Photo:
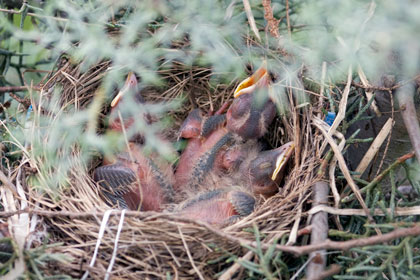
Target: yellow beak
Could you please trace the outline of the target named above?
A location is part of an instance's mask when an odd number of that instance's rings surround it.
[[[138,84],[137,79],[133,72],[130,72],[127,77],[127,78],[123,87],[118,93],[116,97],[112,100],[111,104],[111,108],[114,108],[119,102],[125,93],[130,90],[135,88],[137,85]]]
[[[258,69],[256,71],[253,75],[247,78],[240,83],[237,87],[234,92],[234,96],[235,98],[245,93],[252,92],[258,82],[263,80],[268,79],[268,75],[266,67],[266,63],[264,62],[262,66]]]
[[[284,167],[288,161],[289,158],[291,157],[294,150],[295,146],[293,142],[289,142],[282,146],[282,147],[286,148],[285,149],[278,157],[276,161],[276,167],[272,175],[272,178],[270,178],[274,181],[276,180],[279,173]]]

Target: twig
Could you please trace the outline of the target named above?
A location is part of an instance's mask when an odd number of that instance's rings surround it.
[[[37,14],[35,13],[29,12],[25,14],[28,16],[39,18],[48,19],[54,20],[60,22],[66,22],[75,21],[65,18],[57,17],[53,16]],[[0,8],[0,12],[11,14],[22,14],[22,11],[13,10]],[[103,25],[110,27],[117,27],[122,25],[111,24],[113,23],[104,22]],[[100,25],[100,24],[84,22],[85,21],[79,21],[77,22],[82,22],[87,25],[91,26],[96,25]]]
[[[23,98],[20,97],[10,92],[9,95],[11,97],[17,101],[18,102],[22,104],[26,109],[31,105],[31,101],[27,99]]]
[[[398,83],[395,85],[391,87],[387,87],[368,85],[363,85],[363,84],[352,81],[351,85],[355,87],[367,90],[378,91],[392,91],[402,86],[402,84]],[[344,83],[339,83],[342,84]]]
[[[298,234],[298,230],[300,223],[302,215],[302,206],[300,205],[298,209],[294,223],[292,227],[291,232],[289,236],[288,242],[285,244],[289,245],[292,245],[296,243],[297,238]]]
[[[106,280],[108,280],[110,275],[112,271],[113,265],[114,265],[118,250],[118,244],[121,231],[123,227],[124,218],[126,210],[123,210],[120,217],[120,220],[115,238],[114,245],[114,249],[112,255],[111,260],[107,269],[107,271],[104,278]]]
[[[16,188],[13,184],[4,173],[0,170],[0,180],[4,186],[10,190],[13,194],[14,196],[18,197],[18,194]],[[11,216],[7,216],[5,217],[9,217]],[[0,215],[2,214],[1,212]]]
[[[204,278],[195,264],[194,260],[193,259],[189,249],[182,232],[181,228],[178,225],[178,230],[187,254],[191,264],[194,270],[198,276],[201,280],[204,280]]]
[[[392,132],[392,128],[387,138],[387,142],[385,146],[381,160],[376,172],[375,177],[379,175],[379,174],[382,169],[382,167],[385,162],[386,157],[389,150],[389,147],[391,142]],[[393,124],[392,126],[393,128],[395,124],[395,113],[394,100],[392,94],[392,92],[388,92],[390,98],[391,106],[391,119],[393,120]]]
[[[369,83],[365,74],[360,65],[358,67],[358,74],[363,85],[369,87]],[[371,106],[376,115],[379,117],[382,115],[377,105],[375,100],[373,100],[371,104]],[[373,97],[373,91],[371,90],[365,90],[365,93],[367,97],[368,103]]]
[[[363,174],[366,169],[379,150],[385,140],[390,132],[391,132],[393,123],[393,119],[389,118],[380,131],[375,139],[370,146],[368,150],[361,161],[360,162],[355,171],[359,173],[361,174],[356,176],[360,177]]]
[[[114,210],[108,210],[103,214],[103,218],[100,227],[96,244],[93,256],[92,257],[91,261],[88,268],[85,272],[81,279],[84,280],[86,280],[89,275],[89,268],[93,268],[94,264],[95,264],[99,249],[100,245],[102,241],[103,236],[111,214]],[[125,210],[124,209],[121,213],[121,214],[124,213]]]
[[[289,0],[286,0],[286,15],[287,27],[289,38],[291,38],[291,27],[290,23],[289,8]]]
[[[351,209],[353,208],[348,209],[336,208],[325,205],[319,205],[308,210],[308,214],[314,214],[322,211],[333,215],[350,216],[367,216],[363,209]],[[400,207],[380,209],[375,209],[372,211],[372,215],[377,216],[386,216],[391,214],[392,212],[394,216],[409,216],[420,215],[420,206],[415,206],[411,207]]]
[[[267,21],[269,31],[273,37],[278,38],[280,38],[278,27],[280,21],[274,18],[273,11],[271,5],[271,0],[263,0],[262,3],[264,10],[264,17]]]
[[[418,161],[420,161],[420,128],[416,113],[416,109],[414,103],[414,96],[415,88],[413,83],[408,83],[410,84],[405,85],[397,90],[396,95],[398,100],[405,126],[406,126],[410,139],[412,145]]]
[[[321,273],[313,278],[311,279],[314,280],[321,280],[332,276],[336,274],[340,273],[342,267],[336,264],[332,264],[329,269],[326,270]],[[310,279],[309,277],[308,279]]]
[[[334,199],[334,206],[338,208],[339,207],[340,199],[340,195],[337,189],[336,185],[335,168],[336,170],[337,161],[338,161],[336,156],[335,155],[330,164],[329,173],[330,182],[330,186]],[[342,152],[346,143],[346,140],[343,134],[337,131],[333,134],[340,140],[338,147],[340,151],[341,152]],[[340,223],[336,223],[339,224],[340,226]]]
[[[242,267],[240,263],[241,261],[245,260],[249,260],[254,256],[254,252],[252,251],[248,251],[244,256],[240,258],[228,269],[217,279],[220,280],[227,280],[232,279],[233,275]],[[298,236],[307,235],[311,233],[312,231],[312,227],[311,225],[304,228],[300,229],[297,233]],[[280,234],[277,234],[272,238],[267,242],[269,243],[273,242]]]
[[[253,15],[252,12],[250,4],[248,0],[243,0],[244,10],[245,8],[246,13],[251,29],[254,33],[260,42],[261,42],[261,38],[259,34],[258,30],[256,26],[255,20]]]
[[[2,86],[4,87],[0,87],[0,93],[14,92],[18,92],[30,90],[29,89],[27,86]],[[37,86],[35,86],[31,88],[34,90],[39,91],[41,90],[41,87]]]
[[[392,231],[388,233],[382,235],[378,235],[370,237],[357,239],[346,241],[334,241],[328,240],[324,242],[318,244],[303,246],[287,246],[277,245],[276,248],[283,251],[287,252],[292,253],[298,256],[307,254],[316,251],[325,249],[326,250],[341,250],[346,251],[355,247],[361,247],[383,243],[388,242],[395,239],[408,236],[416,236],[420,234],[420,225],[416,223],[416,225],[410,228],[400,228]]]
[[[323,107],[323,103],[324,91],[325,85],[324,85],[327,68],[327,65],[325,61],[323,61],[322,65],[321,80],[320,91],[319,102],[318,106],[319,110],[318,117],[321,118],[321,110]]]
[[[41,15],[34,13],[27,12],[27,16],[29,16],[41,18],[52,19],[58,21],[66,22],[69,21],[68,19],[56,17],[51,16]],[[20,14],[23,12],[21,11],[5,9],[0,8],[0,12],[2,12],[12,14]]]
[[[340,168],[344,175],[347,181],[354,193],[359,202],[366,213],[369,219],[369,220],[373,221],[373,219],[370,214],[369,210],[366,205],[360,193],[360,191],[356,184],[354,182],[349,171],[347,165],[346,167],[345,161],[338,147],[332,138],[325,130],[319,122],[323,123],[322,122],[321,120],[316,118],[313,122],[316,127],[320,130],[326,139],[326,140],[330,145],[331,149],[334,151],[335,155],[337,158]]]
[[[328,132],[328,136],[334,135],[334,133],[340,124],[341,122],[345,117],[345,112],[346,114],[348,96],[350,91],[350,86],[352,79],[352,68],[353,67],[349,66],[348,71],[347,82],[343,92],[341,100],[339,106],[339,110],[337,115],[335,119]],[[325,139],[320,149],[321,154],[323,152],[328,141]]]
[[[290,57],[290,55],[282,46],[282,37],[279,32],[279,26],[280,20],[275,19],[273,13],[273,11],[271,5],[271,0],[263,0],[262,3],[264,10],[264,17],[266,20],[268,24],[268,29],[271,35],[277,39],[278,41],[278,49],[281,55],[285,57]],[[290,27],[289,25],[288,28]]]
[[[323,242],[327,240],[328,234],[328,217],[327,213],[323,212],[318,212],[312,217],[311,226],[312,224],[311,243],[312,245],[317,244]],[[309,256],[312,260],[308,265],[306,272],[307,279],[315,279],[317,275],[323,273],[326,263],[326,259],[325,250],[311,252]],[[329,188],[327,183],[323,181],[319,181],[314,184],[313,188],[314,198],[313,203],[313,207],[329,203],[328,202],[328,196]]]
[[[253,257],[254,253],[253,251],[248,251],[244,256],[240,258],[228,269],[217,279],[220,280],[228,280],[232,279],[235,274],[241,267],[241,266],[240,262],[244,260],[249,260]]]
[[[361,189],[360,190],[361,195],[376,185],[381,181],[382,181],[385,176],[393,169],[399,165],[403,163],[408,159],[414,157],[414,152],[411,152],[400,157],[386,169],[380,174],[372,181],[366,186]],[[350,201],[354,199],[354,194],[350,194],[352,195],[347,196],[342,199],[342,203],[345,203]]]
[[[413,227],[407,228],[400,228],[386,234],[353,240],[340,242],[328,240],[318,244],[301,246],[275,245],[275,249],[299,256],[308,254],[314,251],[323,250],[348,250],[354,247],[362,247],[387,242],[402,237],[420,235],[420,224],[415,223]],[[194,220],[174,216],[174,215],[162,213],[150,213],[135,211],[127,211],[125,216],[132,216],[143,217],[144,221],[151,219],[152,220],[165,217],[171,220],[189,223],[198,225],[219,236],[220,237],[242,245],[247,245],[256,248],[258,246],[256,242],[236,237],[215,228],[206,223]],[[8,217],[22,213],[36,214],[47,217],[58,217],[83,218],[104,216],[106,212],[81,212],[59,211],[33,210],[25,209],[21,210],[8,212],[0,212],[0,217]],[[266,250],[272,247],[272,244],[260,243],[261,248]],[[111,215],[121,215],[123,210],[113,210]]]

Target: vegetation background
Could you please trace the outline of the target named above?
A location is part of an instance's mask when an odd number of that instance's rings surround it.
[[[107,108],[117,88],[121,88],[127,73],[132,70],[139,78],[141,88],[167,93],[168,87],[175,93],[163,102],[147,105],[148,110],[167,116],[146,131],[144,122],[128,131],[128,137],[140,131],[146,135],[146,149],[154,150],[170,160],[175,160],[177,147],[161,141],[157,134],[163,129],[179,125],[184,107],[194,89],[187,88],[188,80],[175,81],[180,72],[204,71],[190,79],[206,77],[206,89],[212,97],[222,89],[226,92],[247,75],[247,69],[255,69],[265,60],[277,82],[273,86],[280,117],[292,114],[291,106],[302,108],[319,107],[318,96],[323,95],[326,101],[319,112],[323,118],[329,111],[338,114],[350,73],[349,93],[346,118],[338,129],[345,135],[351,124],[374,118],[364,114],[373,103],[365,94],[379,89],[393,91],[418,75],[420,63],[420,2],[410,0],[356,1],[257,0],[173,1],[101,1],[97,0],[29,1],[0,0],[0,79],[1,157],[2,183],[20,181],[22,167],[30,161],[37,166],[36,175],[24,177],[23,189],[30,185],[40,194],[59,201],[62,189],[68,188],[72,169],[78,164],[90,167],[99,154],[115,153],[125,145],[124,136],[105,133]],[[414,189],[409,195],[416,197],[420,186],[415,176],[397,177],[399,163],[387,170],[388,165],[398,158],[393,157],[377,170],[389,178],[381,185],[373,177],[366,181],[351,173],[360,188],[364,188],[364,201],[373,214],[377,208],[385,211],[385,216],[375,216],[375,224],[362,215],[344,215],[338,224],[330,218],[328,237],[337,241],[343,241],[372,236],[379,228],[383,234],[399,228],[409,228],[417,222],[418,200],[399,194],[409,180]],[[342,251],[328,251],[326,265],[339,264],[341,271],[335,271],[334,279],[415,279],[420,272],[419,236],[401,236],[384,243]],[[242,276],[251,279],[299,279],[310,258],[305,254],[299,258],[279,251],[247,248],[255,251],[256,258],[237,262],[245,269]],[[49,242],[48,234],[43,234],[41,246],[26,246],[24,258],[20,258],[17,253],[0,267],[0,273],[5,275],[20,266],[25,278],[71,278],[57,269],[49,273],[47,267],[69,261],[63,252],[52,254],[50,248],[61,245]],[[100,75],[101,86],[71,103],[63,95],[66,89],[57,84],[48,92],[41,91],[47,80],[52,78],[63,61],[78,65],[81,73],[99,65],[105,69]],[[358,137],[356,132],[349,138],[343,151],[355,144],[371,143],[374,138]],[[341,195],[347,192],[343,172],[337,168],[335,174]],[[221,272],[240,256],[231,256],[218,262]],[[360,200],[341,202],[341,208],[356,209],[361,207]],[[413,215],[399,216],[393,211],[399,207],[411,207]],[[390,86],[382,84],[384,75],[393,75],[396,82]],[[139,110],[127,101],[127,115],[134,114]],[[405,167],[417,175],[417,167],[414,161]],[[205,103],[204,108],[212,109],[219,104]],[[289,93],[294,96],[295,104],[290,104]],[[199,100],[203,91],[198,90],[195,96]],[[392,142],[388,150],[398,146]],[[68,77],[70,83],[80,83]],[[304,237],[300,245],[309,242]],[[394,126],[404,126],[401,121]]]

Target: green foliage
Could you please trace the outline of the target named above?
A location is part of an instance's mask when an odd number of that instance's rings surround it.
[[[22,21],[23,15],[13,15],[13,21],[5,14],[0,14],[0,23],[4,27],[2,35],[9,38],[2,44],[9,44],[8,49],[12,51],[12,55],[6,56],[6,64],[14,61],[15,55],[14,51],[25,51],[25,61],[19,59],[17,67],[19,75],[21,67],[33,64],[33,58],[50,61],[50,66],[64,52],[75,62],[81,62],[84,70],[103,60],[111,60],[112,66],[104,78],[103,89],[106,98],[98,97],[95,106],[79,111],[71,105],[63,108],[58,101],[59,90],[52,100],[42,100],[34,93],[33,98],[52,113],[47,116],[39,115],[27,120],[36,130],[25,128],[25,113],[18,116],[19,121],[15,123],[11,115],[7,121],[14,136],[13,143],[18,148],[29,145],[33,148],[28,156],[36,161],[45,163],[38,178],[41,188],[55,188],[65,184],[67,171],[71,167],[75,157],[82,156],[86,163],[95,151],[110,154],[125,146],[124,136],[108,135],[98,135],[92,130],[85,131],[98,116],[100,108],[114,91],[116,81],[120,88],[127,71],[134,71],[141,80],[141,87],[161,83],[156,70],[170,67],[173,60],[189,65],[198,64],[209,66],[224,79],[231,79],[243,73],[244,65],[241,54],[246,51],[243,35],[245,31],[243,14],[236,14],[228,20],[224,20],[225,5],[221,2],[196,1],[172,1],[157,3],[153,1],[119,1],[115,3],[104,3],[100,1],[47,1],[41,11],[35,10],[39,17],[27,17]],[[140,121],[127,132],[127,137],[141,131],[145,136],[147,149],[156,150],[168,158],[173,158],[172,150],[156,136],[163,129],[163,122],[152,126]],[[137,117],[146,111],[160,115],[175,107],[177,103],[156,105],[145,105],[142,112],[128,100],[124,100],[125,114]],[[73,155],[75,145],[81,149],[81,154]],[[13,114],[12,107],[6,114]],[[8,66],[2,71],[8,74]],[[180,45],[174,49],[174,44]]]
[[[0,13],[0,86],[38,84],[44,73],[23,73],[25,69],[51,70],[64,52],[72,61],[81,63],[83,71],[102,61],[108,60],[112,63],[90,105],[81,109],[73,104],[60,104],[61,89],[57,87],[49,100],[34,91],[20,96],[30,98],[50,113],[41,115],[38,110],[28,114],[26,109],[0,92],[0,101],[10,101],[10,105],[1,112],[1,140],[8,148],[7,158],[12,162],[23,155],[40,167],[37,176],[30,179],[30,183],[41,191],[54,190],[68,186],[68,171],[77,163],[88,164],[92,157],[101,154],[109,155],[124,148],[126,136],[109,133],[98,134],[98,119],[102,108],[108,104],[117,87],[121,89],[126,74],[133,70],[140,79],[140,87],[165,86],[157,70],[170,69],[175,61],[188,66],[197,65],[212,68],[212,83],[228,83],[243,76],[247,65],[259,66],[266,59],[271,71],[277,79],[270,94],[275,98],[280,115],[286,115],[290,109],[286,93],[290,85],[299,104],[308,104],[309,97],[301,94],[302,83],[298,77],[304,64],[305,85],[310,82],[314,92],[319,93],[321,83],[328,85],[322,93],[326,98],[324,111],[337,111],[347,70],[351,65],[354,73],[359,67],[367,74],[369,81],[376,82],[383,73],[392,73],[404,80],[418,74],[419,68],[420,43],[417,34],[420,29],[420,3],[408,0],[394,1],[319,1],[289,0],[290,8],[287,12],[285,0],[272,1],[274,17],[280,20],[281,45],[292,57],[281,57],[277,47],[279,42],[263,32],[267,25],[261,1],[249,1],[263,42],[256,41],[249,27],[242,1],[188,1],[184,0],[152,1],[50,0],[39,6],[37,0],[16,8],[20,10],[20,14]],[[413,279],[419,272],[420,260],[413,252],[420,246],[419,237],[396,240],[393,244],[353,249],[347,254],[329,256],[329,262],[341,264],[345,269],[336,279],[382,279],[385,274],[390,279]],[[275,278],[289,279],[304,263],[304,259],[293,259],[273,248],[262,250],[260,232],[254,227],[257,249],[247,248],[255,253],[255,261],[240,261],[250,279]],[[393,170],[389,175],[391,183],[391,195],[387,197],[380,183],[374,185],[357,178],[359,186],[364,188],[367,206],[372,210],[419,204],[398,193],[398,183]],[[127,131],[127,138],[141,131],[145,136],[147,150],[159,152],[169,160],[174,160],[174,147],[160,140],[158,133],[172,122],[166,119],[151,126],[141,120]],[[329,236],[340,240],[347,237],[368,236],[374,231],[364,217],[342,217],[343,231],[336,231]],[[148,112],[163,116],[181,105],[181,100],[137,108],[129,95],[125,102],[127,116],[138,116]],[[347,117],[356,116],[341,127],[343,133],[349,125],[364,118],[362,115],[370,106],[357,89],[351,88]],[[395,228],[401,223],[416,222],[416,217],[396,217],[393,212],[376,219],[377,224],[383,224],[384,231]],[[29,251],[30,266],[35,278],[41,275],[37,267],[45,264],[47,256],[44,251]],[[358,139],[356,133],[348,139],[347,144],[369,141],[373,139]],[[416,181],[416,167],[408,165],[409,180]],[[326,81],[321,81],[321,64],[327,62]],[[356,201],[346,201],[342,207],[360,207]],[[11,8],[4,5],[10,1],[0,1],[1,8]],[[287,23],[286,11],[291,24]],[[3,158],[2,165],[8,165]]]
[[[67,255],[58,253],[52,253],[48,251],[55,247],[63,245],[59,243],[46,245],[46,243],[36,248],[25,251],[25,258],[30,267],[31,273],[28,275],[30,279],[73,279],[72,277],[65,275],[44,276],[42,270],[48,267],[48,263],[53,263],[53,265],[70,261],[69,257]]]

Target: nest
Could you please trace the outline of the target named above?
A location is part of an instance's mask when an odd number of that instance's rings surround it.
[[[234,264],[231,260],[244,256],[248,250],[243,244],[254,245],[258,233],[262,242],[268,244],[288,235],[291,242],[296,240],[298,226],[306,220],[300,215],[310,194],[310,188],[317,179],[315,171],[318,161],[315,156],[316,141],[312,138],[310,123],[311,109],[294,109],[288,117],[277,117],[265,138],[272,146],[296,139],[296,133],[300,134],[297,153],[286,178],[284,185],[277,194],[266,200],[261,199],[252,214],[224,228],[216,228],[200,222],[180,218],[164,213],[141,212],[114,210],[106,220],[106,211],[112,209],[99,197],[97,187],[91,180],[91,168],[80,163],[76,151],[72,161],[72,166],[68,187],[60,190],[58,196],[41,194],[29,185],[28,189],[31,200],[39,205],[40,210],[57,211],[57,215],[44,216],[43,221],[50,235],[50,242],[60,242],[61,246],[55,247],[51,251],[62,253],[71,258],[68,262],[58,265],[51,263],[46,270],[47,274],[63,273],[79,279],[88,269],[90,277],[97,279],[103,279],[109,269],[113,272],[109,275],[118,279],[158,279],[170,276],[174,279],[208,279],[222,274]],[[175,122],[174,132],[189,113],[196,106],[204,111],[215,110],[227,100],[231,98],[235,84],[212,86],[210,82],[212,73],[209,69],[197,67],[188,68],[181,64],[174,63],[172,67],[158,72],[167,83],[164,89],[147,89],[142,93],[149,102],[158,102],[182,97],[184,102],[180,108],[170,113]],[[78,108],[87,107],[109,66],[109,62],[102,62],[82,73],[80,64],[73,65],[70,61],[63,59],[44,87],[45,92],[51,92],[56,85],[61,87],[60,103],[64,106],[72,103]],[[229,277],[241,272],[241,269],[233,269]],[[101,225],[105,229],[101,233]]]

